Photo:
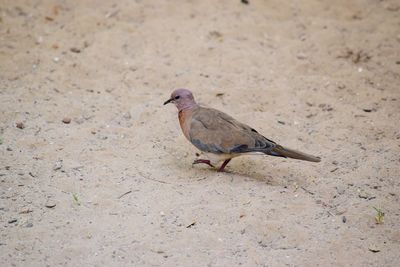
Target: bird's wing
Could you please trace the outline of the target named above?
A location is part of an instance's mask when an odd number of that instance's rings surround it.
[[[213,109],[200,107],[193,112],[190,124],[189,137],[191,142],[199,149],[206,152],[217,153],[235,153],[258,152],[267,153],[278,144],[260,135],[257,131],[245,124],[239,122],[230,116],[220,111]]]

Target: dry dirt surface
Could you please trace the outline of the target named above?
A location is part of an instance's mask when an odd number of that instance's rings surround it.
[[[40,1],[1,0],[0,8],[0,266],[369,266],[400,266],[400,2],[395,0],[307,1],[249,0],[247,4],[238,0],[136,1]],[[283,145],[323,157],[321,163],[312,163],[265,156],[249,156],[233,159],[224,174],[206,166],[192,165],[198,151],[184,137],[180,129],[175,106],[162,106],[174,88],[190,88],[200,104],[219,109],[250,125],[269,138]],[[385,212],[378,219],[378,210]]]

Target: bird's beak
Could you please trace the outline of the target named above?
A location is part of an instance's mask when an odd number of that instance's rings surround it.
[[[164,106],[165,105],[173,101],[173,99],[171,98],[169,99],[168,100],[164,102]]]

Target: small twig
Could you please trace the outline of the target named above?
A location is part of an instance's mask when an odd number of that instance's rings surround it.
[[[194,222],[193,222],[190,224],[186,226],[186,228],[190,228],[196,224],[195,220]]]
[[[314,195],[314,192],[309,191],[309,190],[302,186],[301,188],[306,192],[312,195]]]
[[[120,199],[126,195],[132,193],[132,190],[130,190],[126,192],[119,196],[118,199]]]
[[[24,210],[18,213],[21,214],[27,214],[33,212],[33,210],[32,210],[28,208],[29,209]]]
[[[143,174],[142,172],[138,171],[138,172],[143,178],[157,182],[165,184],[170,184],[170,183],[163,181],[152,178],[151,178],[148,176]]]
[[[142,176],[143,178],[157,182],[165,184],[170,184],[170,183],[163,181],[155,179],[148,177]]]
[[[115,16],[121,11],[119,10],[115,10],[115,11],[107,13],[105,16],[105,18],[110,18]]]
[[[40,127],[39,126],[37,130],[36,130],[34,135],[37,136],[35,135],[39,134],[39,132],[43,129]]]
[[[79,206],[82,204],[80,203],[78,197],[76,193],[72,193],[72,196],[75,203],[76,204]]]

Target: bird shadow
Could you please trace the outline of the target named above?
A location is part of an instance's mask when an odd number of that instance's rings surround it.
[[[287,186],[289,181],[288,177],[290,176],[287,170],[269,168],[268,170],[260,170],[250,169],[247,167],[241,168],[235,164],[226,168],[223,172],[218,172],[216,168],[209,167],[205,166],[198,167],[193,166],[193,168],[201,170],[205,173],[216,174],[223,178],[231,178],[230,180],[236,179],[251,180],[272,186]],[[205,180],[208,178],[204,177],[200,180]]]
[[[270,173],[262,173],[258,171],[244,171],[229,169],[226,173],[226,174],[235,176],[238,178],[243,178],[251,180],[265,184],[272,186],[283,186],[287,185],[287,181],[279,174],[274,175]]]

